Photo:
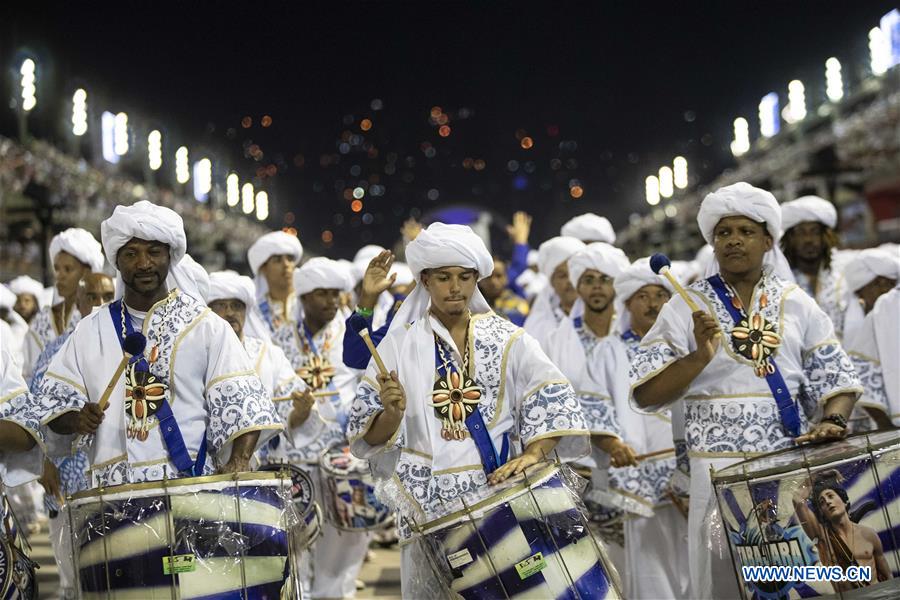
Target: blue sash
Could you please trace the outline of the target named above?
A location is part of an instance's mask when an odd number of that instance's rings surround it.
[[[205,430],[198,453],[196,462],[191,460],[179,426],[167,401],[164,397],[156,414],[159,423],[160,431],[170,458],[178,470],[180,475],[186,477],[202,475],[206,463],[207,445],[207,438]],[[109,305],[109,311],[113,322],[114,330],[118,332],[123,321],[122,312],[125,312],[124,322],[127,336],[135,333],[130,317],[121,300],[117,300]],[[134,366],[136,371],[149,372],[149,365],[143,355],[130,357],[129,364]],[[117,335],[124,352],[125,335]]]
[[[484,471],[488,475],[507,462],[509,451],[509,437],[508,432],[503,434],[502,448],[499,454],[497,452],[478,406],[477,405],[470,415],[466,418],[465,423],[482,461]],[[435,340],[435,361],[437,370],[441,378],[445,378],[448,374],[441,357],[439,341]],[[455,365],[451,362],[451,373],[456,371]]]
[[[773,358],[771,356],[768,360],[774,370],[766,375],[765,379],[776,402],[781,422],[785,431],[793,437],[801,436],[801,423],[798,406],[791,397],[789,390]],[[717,273],[707,280],[734,321],[735,325],[739,325],[746,316],[743,311],[736,308],[732,303],[725,284]]]
[[[630,329],[621,335],[621,339],[625,341],[640,341],[640,337],[632,330]]]

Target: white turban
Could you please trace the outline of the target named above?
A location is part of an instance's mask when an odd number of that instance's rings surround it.
[[[526,263],[528,267],[534,267],[538,266],[539,262],[539,254],[538,250],[534,249],[530,249],[527,254]]]
[[[218,300],[236,299],[244,303],[246,308],[246,315],[243,330],[245,335],[266,340],[269,338],[269,331],[263,320],[256,303],[256,292],[254,283],[249,277],[240,275],[232,271],[213,272],[209,276],[209,288],[208,301],[211,303]]]
[[[348,291],[352,286],[349,272],[345,267],[336,261],[323,257],[314,257],[294,271],[293,282],[295,292],[299,297],[317,289],[336,289],[342,291]]]
[[[18,296],[24,294],[30,294],[34,296],[38,305],[44,305],[45,294],[43,285],[36,280],[26,275],[22,275],[9,281],[7,285],[12,292]]]
[[[700,230],[707,243],[713,244],[715,227],[725,217],[742,216],[763,224],[773,240],[773,249],[764,256],[763,263],[770,266],[778,276],[789,281],[793,281],[793,276],[787,262],[778,245],[781,234],[781,213],[779,204],[770,192],[753,186],[745,182],[740,182],[721,188],[707,195],[702,202],[698,212],[697,219]],[[706,275],[711,275],[719,270],[718,262],[713,258]]]
[[[557,236],[542,243],[539,247],[538,265],[539,271],[549,279],[558,266],[569,259],[573,255],[584,248],[586,244],[575,238],[571,237]]]
[[[593,269],[613,278],[617,277],[629,264],[628,258],[622,250],[604,242],[595,242],[588,245],[568,259],[569,279],[577,290],[579,278],[587,269]]]
[[[563,225],[560,231],[560,236],[573,237],[584,242],[605,242],[612,245],[615,241],[616,237],[613,227],[607,218],[599,216],[593,213],[586,213],[573,218]]]
[[[262,236],[254,242],[248,250],[248,261],[255,280],[257,298],[262,300],[268,292],[268,284],[266,278],[259,274],[260,267],[274,255],[291,255],[298,264],[301,259],[303,252],[302,245],[297,237],[282,231],[273,231]]]
[[[527,269],[519,275],[515,281],[516,285],[524,292],[526,300],[531,300],[537,296],[543,289],[549,285],[548,279],[542,274],[529,269]]]
[[[878,248],[873,248],[859,251],[850,261],[845,268],[844,273],[849,289],[854,293],[878,277],[884,277],[895,280],[900,279],[900,257],[896,251],[891,251]]]
[[[52,262],[60,251],[64,251],[71,255],[81,262],[89,266],[92,272],[102,272],[104,262],[103,249],[91,233],[81,228],[70,228],[53,237],[50,243],[49,250],[50,257]]]
[[[484,242],[470,227],[463,225],[451,225],[435,222],[422,231],[406,248],[406,260],[415,280],[419,280],[423,270],[445,267],[461,267],[477,270],[479,280],[490,276],[493,271],[493,259]],[[423,285],[418,285],[406,299],[392,321],[390,329],[403,326],[425,315],[431,298]],[[476,313],[490,312],[490,307],[477,287],[470,301],[470,309]]]
[[[17,300],[16,294],[9,290],[7,286],[3,284],[0,284],[0,308],[4,308],[8,310],[12,310],[14,305]]]
[[[112,215],[101,223],[101,236],[106,257],[113,266],[118,270],[116,259],[118,251],[133,238],[163,243],[169,246],[170,264],[167,284],[175,286],[201,303],[205,303],[203,278],[193,260],[181,266],[186,250],[186,239],[182,217],[172,210],[143,200],[129,206],[117,205]],[[125,293],[120,273],[116,285],[116,295],[119,299]]]
[[[191,282],[191,290],[196,290],[200,296],[198,299],[206,303],[208,296],[210,284],[209,275],[205,268],[194,260],[190,254],[185,253],[178,266],[178,272],[185,275],[181,278],[183,283],[185,278]],[[179,284],[179,280],[171,269],[167,281],[169,287],[177,287],[183,291],[187,291]]]
[[[395,262],[392,266],[390,273],[397,276],[394,283],[395,286],[400,285],[411,285],[415,280],[411,268],[405,263],[399,262]]]
[[[637,260],[622,271],[616,278],[614,284],[616,296],[616,310],[618,317],[618,326],[621,333],[628,331],[631,327],[631,319],[629,311],[625,307],[625,303],[644,286],[651,285],[657,285],[665,288],[671,295],[675,291],[667,279],[654,273],[650,266],[648,256]]]
[[[816,196],[805,196],[785,203],[781,205],[782,221],[782,230],[785,232],[800,223],[807,222],[818,222],[832,229],[837,225],[837,212],[835,207],[831,202]]]
[[[383,246],[371,244],[363,247],[356,252],[352,261],[354,266],[353,275],[355,280],[354,285],[361,281],[368,266],[372,259],[382,252],[386,250]]]

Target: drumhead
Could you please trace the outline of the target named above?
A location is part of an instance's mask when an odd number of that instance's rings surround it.
[[[281,473],[253,471],[206,476],[152,481],[130,484],[125,484],[103,488],[95,488],[78,492],[71,497],[72,504],[86,503],[93,500],[118,498],[132,496],[148,496],[157,495],[166,490],[171,490],[175,494],[195,488],[200,491],[209,491],[223,489],[229,485],[246,485],[275,486],[279,485],[278,480],[284,479]]]
[[[295,465],[284,463],[273,463],[259,467],[259,471],[268,472],[284,472],[290,477],[291,483],[290,493],[294,505],[301,517],[305,518],[313,510],[315,503],[315,488],[311,477],[301,469]]]
[[[844,439],[825,443],[803,445],[776,451],[742,461],[716,471],[711,477],[714,484],[739,482],[793,471],[799,468],[810,468],[829,464],[834,462],[859,456],[894,446],[900,446],[900,431],[877,431],[851,435]]]
[[[320,467],[329,475],[341,477],[353,476],[355,478],[361,478],[370,474],[369,468],[367,460],[357,458],[349,451],[349,447],[342,444],[337,444],[332,446],[321,454],[320,459]]]

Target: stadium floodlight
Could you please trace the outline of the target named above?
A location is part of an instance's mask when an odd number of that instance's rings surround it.
[[[254,188],[252,184],[248,182],[243,185],[241,189],[242,208],[243,214],[251,214],[254,210]]]
[[[267,191],[259,191],[256,195],[256,217],[259,221],[263,221],[267,219],[269,214],[269,204]]]
[[[660,181],[656,176],[652,175],[647,177],[645,181],[646,199],[647,203],[652,206],[659,204],[660,200]]]
[[[731,149],[732,153],[736,158],[748,152],[750,148],[749,131],[749,124],[745,118],[740,117],[735,119],[734,124],[734,138],[731,144]]]
[[[148,147],[148,163],[151,170],[155,171],[160,169],[162,165],[162,138],[160,130],[153,130],[148,135],[147,141]]]
[[[21,87],[22,108],[24,112],[29,112],[35,108],[37,100],[36,97],[36,62],[31,58],[25,58],[20,66],[19,70],[21,77],[20,83]]]
[[[187,147],[183,146],[177,149],[175,154],[176,162],[176,179],[178,183],[185,184],[190,180],[189,157],[189,153]]]
[[[120,157],[115,151],[114,141],[116,116],[110,112],[104,111],[101,117],[101,134],[102,154],[105,160],[110,163],[115,164],[119,162]]]
[[[891,60],[891,51],[890,42],[883,30],[879,26],[870,30],[869,35],[870,67],[873,75],[880,76],[884,74],[889,68]]]
[[[900,9],[894,8],[880,19],[880,27],[884,35],[886,42],[887,49],[884,51],[888,69],[900,64]]]
[[[86,90],[79,88],[73,93],[72,102],[72,134],[79,137],[86,133],[88,128],[87,111],[87,94]]]
[[[199,202],[204,202],[208,200],[210,191],[212,186],[212,164],[210,159],[203,158],[194,164],[193,171],[193,188],[195,199]]]
[[[672,167],[664,166],[659,169],[659,192],[662,197],[669,198],[674,194],[673,181],[673,172]]]
[[[826,62],[826,69],[825,73],[826,79],[826,94],[831,102],[837,102],[841,100],[844,94],[842,76],[842,69],[840,61],[836,57],[831,57]]]
[[[114,150],[117,155],[122,156],[126,154],[129,150],[128,127],[128,118],[126,113],[120,112],[114,116]]]
[[[684,189],[688,187],[688,162],[683,156],[677,156],[673,161],[674,183],[675,187],[679,189]]]
[[[802,82],[798,80],[792,80],[788,86],[788,102],[784,110],[784,118],[788,123],[793,124],[803,120],[807,116],[805,93],[805,88]]]
[[[779,99],[776,92],[770,92],[762,98],[759,104],[758,111],[760,130],[761,135],[767,138],[775,136],[780,130],[780,114]]]
[[[226,179],[226,202],[229,207],[236,207],[240,200],[240,193],[239,178],[237,174],[231,172]]]

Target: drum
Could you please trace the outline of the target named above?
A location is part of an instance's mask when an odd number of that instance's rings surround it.
[[[320,457],[320,470],[323,510],[326,520],[338,529],[349,531],[367,531],[380,530],[393,525],[392,511],[375,497],[374,479],[369,470],[368,461],[354,457],[349,451],[348,447],[338,444],[325,451]]]
[[[817,445],[800,446],[767,454],[720,469],[711,475],[725,537],[735,569],[738,585],[745,599],[804,598],[837,594],[847,598],[900,598],[900,471],[900,431],[881,431],[850,436],[844,440]],[[846,575],[849,567],[871,566],[871,579],[866,581],[745,581],[741,566],[808,566],[841,567]]]
[[[291,483],[290,493],[297,514],[300,520],[298,524],[291,528],[291,541],[292,549],[297,553],[307,550],[315,541],[321,532],[321,509],[315,501],[315,490],[311,477],[304,471],[297,466],[286,463],[272,463],[259,468],[260,471],[275,472],[283,472],[290,477]]]
[[[577,494],[572,488],[574,475],[568,467],[543,462],[499,485],[473,492],[447,505],[448,513],[422,525],[413,525],[416,532],[422,536],[423,546],[437,576],[451,590],[466,599],[513,598],[580,598],[589,599],[622,598],[618,577],[603,548],[590,533]]]
[[[5,495],[0,495],[0,518],[2,522],[0,526],[0,600],[31,600],[38,597],[38,589],[35,571],[36,565],[28,555],[29,546],[26,540],[20,534],[20,529],[17,525],[14,513],[8,503]]]
[[[149,482],[89,490],[74,495],[67,504],[75,552],[75,574],[82,598],[210,598],[274,599],[291,596],[291,591],[300,589],[292,575],[288,525],[297,522],[290,499],[290,482],[278,473],[254,472]]]

